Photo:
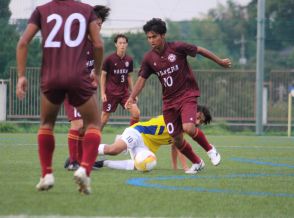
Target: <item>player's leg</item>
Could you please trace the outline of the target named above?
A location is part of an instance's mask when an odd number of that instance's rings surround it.
[[[52,166],[52,159],[55,146],[55,141],[53,131],[55,122],[60,106],[52,103],[44,96],[46,95],[41,94],[41,106],[40,123],[40,127],[38,133],[38,149],[40,162],[42,171],[42,175],[40,181],[36,187],[39,191],[47,190],[53,187],[54,183],[53,171]]]
[[[109,119],[110,115],[110,113],[108,112],[102,111],[101,118],[101,131],[102,131],[104,127],[107,123]]]
[[[207,153],[210,158],[213,165],[218,165],[220,162],[220,156],[219,154],[216,150],[208,141],[204,134],[200,129],[195,126],[197,110],[197,100],[195,99],[190,99],[192,100],[186,102],[182,107],[182,117],[183,129],[185,133],[186,133],[204,149]]]
[[[174,141],[174,145],[179,149],[181,153],[185,155],[193,164],[192,166],[197,166],[197,168],[192,173],[196,173],[204,167],[204,162],[200,159],[202,158],[198,157],[192,149],[191,145],[185,140],[184,141],[182,125],[180,114],[180,113],[177,108],[171,108],[163,111],[163,114],[165,122],[166,123],[169,134],[173,137]]]
[[[92,170],[92,167],[96,159],[98,152],[98,147],[100,143],[101,139],[100,128],[100,115],[96,97],[97,96],[93,95],[82,105],[78,107],[78,111],[80,112],[83,119],[83,123],[86,130],[83,141],[83,154],[81,163],[79,168],[74,174],[76,181],[80,187],[79,191],[85,194],[90,194],[90,174]]]

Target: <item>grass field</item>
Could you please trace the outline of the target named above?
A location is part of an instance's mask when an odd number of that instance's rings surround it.
[[[222,156],[222,164],[217,167],[212,166],[207,156],[201,148],[193,143],[193,147],[206,163],[205,169],[196,175],[185,175],[181,170],[173,171],[170,166],[170,149],[167,145],[157,152],[158,162],[156,169],[149,173],[145,173],[113,170],[104,168],[92,173],[92,195],[84,196],[79,194],[73,181],[72,172],[68,172],[63,169],[63,162],[67,155],[66,134],[57,134],[56,139],[56,146],[54,158],[55,177],[56,181],[54,188],[47,192],[36,192],[35,186],[39,179],[39,165],[35,134],[0,134],[0,217],[10,216],[29,217],[41,217],[48,216],[52,217],[69,216],[92,217],[96,216],[105,217],[256,217],[294,217],[294,138],[278,137],[230,136],[208,136],[210,142],[215,144]],[[104,142],[111,143],[115,134],[106,134],[102,137]],[[118,158],[129,158],[121,154]]]

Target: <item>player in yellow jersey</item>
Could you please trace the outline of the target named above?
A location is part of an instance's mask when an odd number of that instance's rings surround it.
[[[128,170],[135,170],[134,162],[134,158],[139,151],[146,149],[151,151],[155,154],[161,145],[173,145],[173,139],[169,134],[167,129],[170,127],[165,124],[162,114],[160,116],[150,119],[149,121],[136,123],[130,127],[126,128],[121,136],[111,145],[104,144],[100,144],[98,151],[99,155],[116,155],[126,150],[130,151],[131,159],[127,160],[109,160],[97,161],[93,166],[97,168],[103,167],[107,167],[115,169]],[[196,125],[207,124],[211,121],[211,116],[209,111],[206,107],[202,106],[198,106],[197,119]],[[208,154],[212,161],[214,165],[218,165],[220,161],[220,156],[214,147],[214,154],[212,155]],[[188,169],[186,172],[187,173],[191,172]]]

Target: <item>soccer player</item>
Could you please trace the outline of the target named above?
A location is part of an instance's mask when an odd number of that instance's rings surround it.
[[[80,192],[86,194],[90,194],[90,175],[92,168],[97,156],[97,150],[101,139],[100,132],[100,114],[97,100],[94,94],[96,90],[92,85],[93,79],[97,84],[100,74],[103,56],[103,45],[100,35],[100,30],[101,26],[97,25],[97,17],[93,12],[93,8],[86,4],[71,0],[54,0],[46,4],[37,7],[32,14],[28,22],[26,29],[18,42],[16,52],[17,62],[18,78],[16,92],[17,96],[21,101],[25,96],[28,84],[25,76],[26,62],[29,43],[39,30],[41,30],[43,56],[41,70],[41,103],[40,126],[38,133],[38,147],[40,163],[42,172],[40,181],[35,188],[40,191],[48,190],[54,186],[54,180],[52,164],[52,160],[55,144],[53,130],[57,115],[61,104],[64,100],[66,95],[70,104],[76,107],[81,114],[83,120],[83,124],[86,130],[83,142],[83,153],[81,165],[78,170],[74,172],[74,178],[79,187]],[[93,46],[95,74],[89,75],[86,65],[87,59],[85,49],[88,42],[87,36],[89,33]]]
[[[149,150],[156,153],[159,148],[163,145],[170,145],[173,143],[173,139],[168,132],[168,129],[165,123],[162,115],[151,119],[149,121],[137,123],[128,128],[126,128],[120,138],[115,141],[112,145],[101,144],[99,147],[99,155],[116,155],[127,149],[130,153],[132,159],[126,160],[104,160],[95,162],[94,167],[98,168],[103,167],[107,167],[115,169],[128,170],[135,170],[134,160],[135,156],[142,150]],[[198,105],[196,124],[198,131],[202,131],[197,127],[203,124],[209,124],[212,118],[209,111],[206,107]],[[213,165],[219,165],[221,158],[214,147],[212,146],[217,155],[215,159],[211,159]],[[193,174],[199,171],[191,171],[187,169],[184,169],[186,173]],[[210,154],[208,151],[207,155],[211,158]]]
[[[115,36],[114,40],[116,51],[108,56],[104,61],[102,69],[101,80],[101,98],[103,103],[103,107],[101,119],[101,130],[108,121],[111,113],[115,112],[118,104],[124,106],[133,88],[133,84],[131,74],[133,71],[133,60],[126,52],[128,45],[128,37],[122,34],[119,34]],[[127,108],[131,115],[130,122],[130,126],[139,121],[140,112],[137,104],[134,102]]]
[[[84,134],[82,117],[76,108],[69,104],[67,97],[64,102],[64,106],[67,117],[70,123],[70,128],[68,134],[68,139],[69,157],[70,163],[66,168],[71,171],[77,170],[81,162],[82,156],[82,142]],[[100,5],[96,5],[93,10],[98,19],[97,20],[97,25],[101,26],[109,15],[110,8]],[[88,37],[88,41],[86,49],[87,59],[87,63],[86,63],[89,74],[94,73],[94,65],[93,48],[92,43],[90,37]],[[97,88],[97,84],[93,84],[94,87]]]
[[[210,144],[204,143],[203,136],[195,126],[197,106],[197,99],[200,95],[198,85],[187,60],[187,56],[195,57],[198,54],[210,59],[223,67],[228,68],[232,65],[229,58],[222,59],[206,49],[195,45],[179,41],[175,42],[168,42],[165,40],[166,28],[166,23],[158,18],[153,18],[146,23],[143,27],[145,33],[148,41],[152,48],[149,52],[145,54],[141,67],[138,78],[131,94],[125,105],[126,109],[135,102],[136,98],[143,88],[147,79],[151,74],[155,74],[158,78],[162,86],[163,100],[163,116],[169,133],[173,138],[175,146],[194,164],[190,167],[190,172],[201,170],[205,163],[196,155],[191,146],[183,137],[183,133],[187,133],[191,138],[197,142],[207,151],[213,152],[213,148]]]

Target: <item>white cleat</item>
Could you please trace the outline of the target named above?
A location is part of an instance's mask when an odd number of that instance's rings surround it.
[[[213,145],[211,145],[212,147],[212,149],[207,152],[208,155],[210,159],[212,164],[215,166],[219,165],[221,160],[221,156],[217,151]]]
[[[42,178],[40,178],[40,180],[38,184],[36,185],[36,189],[39,191],[46,191],[50,189],[54,186],[54,177],[52,173],[51,174],[47,174]]]
[[[201,161],[198,165],[197,163],[192,165],[190,169],[184,172],[187,174],[195,174],[202,170],[204,168],[205,164],[203,160],[201,160]]]
[[[78,191],[81,193],[88,195],[91,193],[90,180],[90,176],[89,178],[86,174],[86,169],[82,167],[80,167],[75,171],[74,175],[74,179],[76,183],[79,187]]]

